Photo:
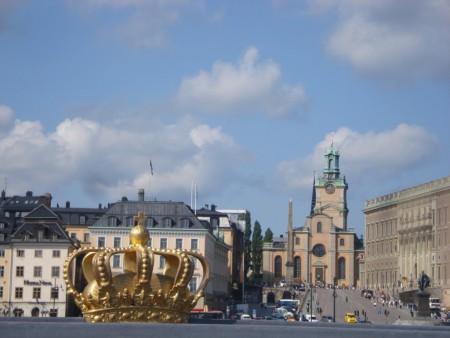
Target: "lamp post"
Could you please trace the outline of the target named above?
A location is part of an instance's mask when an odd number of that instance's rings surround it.
[[[333,322],[336,322],[335,318],[336,308],[336,296],[337,298],[336,291],[336,285],[337,277],[334,277],[333,282],[334,280],[333,291]]]

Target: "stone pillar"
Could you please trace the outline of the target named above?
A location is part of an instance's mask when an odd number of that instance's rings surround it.
[[[429,306],[429,302],[430,294],[424,291],[420,291],[416,294],[418,305],[417,317],[426,317],[430,318],[431,314]]]

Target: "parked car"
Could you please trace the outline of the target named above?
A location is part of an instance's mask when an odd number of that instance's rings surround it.
[[[323,317],[322,315],[321,322],[334,322],[333,319],[333,317],[329,315],[324,315]]]
[[[316,316],[314,315],[306,314],[308,315],[305,315],[306,320],[310,322],[318,322],[318,320]]]
[[[283,280],[279,282],[279,286],[282,287],[287,287],[288,285],[286,281],[284,280]]]
[[[346,313],[345,315],[344,322],[347,323],[357,323],[357,319],[354,313]]]
[[[252,319],[250,315],[248,314],[242,314],[240,318],[242,320],[250,320]]]

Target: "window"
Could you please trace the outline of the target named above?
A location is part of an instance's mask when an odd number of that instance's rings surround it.
[[[198,239],[191,239],[191,250],[198,250]]]
[[[0,229],[4,229],[5,227],[5,223],[1,222],[0,223]]]
[[[166,228],[170,228],[172,225],[172,220],[169,218],[164,218],[163,221],[163,227]]]
[[[149,217],[149,218],[146,219],[145,223],[145,227],[153,227],[155,226],[155,222],[154,219]]]
[[[37,258],[42,258],[42,250],[35,250],[35,252],[34,256]]]
[[[133,217],[127,217],[126,220],[126,226],[129,227],[134,227],[135,223],[134,225],[134,221]]]
[[[80,215],[79,218],[79,224],[83,224],[82,225],[86,224],[86,216],[84,215]]]
[[[341,246],[345,246],[345,239],[341,238],[339,240],[339,245]]]
[[[72,233],[71,232],[70,237],[72,240],[76,240],[77,238],[76,233]]]
[[[189,228],[190,226],[190,220],[186,218],[185,218],[181,220],[181,228]]]
[[[113,255],[113,268],[120,268],[120,255]]]
[[[274,265],[274,276],[277,277],[281,277],[282,275],[282,260],[280,256],[276,256],[275,258]]]
[[[41,288],[39,287],[34,287],[33,290],[33,299],[40,299],[41,297]]]
[[[167,249],[167,238],[161,238],[160,241],[160,249]]]
[[[197,290],[197,277],[192,277],[192,278],[189,283],[189,291],[194,292]]]
[[[152,238],[149,238],[147,244],[148,247],[152,247]]]
[[[115,217],[109,217],[108,220],[108,226],[110,227],[117,226],[117,218]]]
[[[51,287],[51,299],[58,299],[59,297],[59,292],[58,287]]]
[[[16,269],[16,277],[23,277],[24,275],[24,267],[22,266],[17,266]]]
[[[42,267],[40,266],[34,266],[33,275],[35,277],[42,277]]]
[[[25,257],[25,251],[21,249],[17,250],[17,257]]]
[[[5,257],[5,250],[4,249],[0,249],[0,257]]]
[[[4,287],[2,286],[0,286],[0,299],[4,298],[3,297]]]
[[[0,266],[0,278],[3,278],[4,276],[4,266]]]
[[[105,247],[105,237],[98,237],[98,244],[97,246],[101,248],[104,247]]]
[[[346,277],[346,271],[345,262],[345,258],[342,257],[338,259],[338,279],[345,279]]]
[[[60,250],[53,250],[52,253],[52,257],[55,258],[59,258],[60,256]]]
[[[198,269],[198,259],[195,257],[193,257],[194,268],[197,269]]]
[[[176,249],[182,249],[182,247],[183,239],[179,238],[177,238],[176,241]]]
[[[85,242],[90,242],[90,235],[89,233],[85,233],[83,236],[84,243]]]
[[[301,276],[301,258],[298,256],[297,255],[294,259],[294,278],[300,278]]]
[[[297,237],[295,239],[295,245],[300,245],[300,239],[301,238]]]
[[[164,269],[165,268],[166,260],[164,256],[160,256],[159,268],[162,269]]]
[[[49,316],[52,317],[57,317],[58,313],[58,309],[57,308],[55,309],[50,309]]]
[[[114,248],[120,248],[121,244],[121,238],[119,237],[114,237]]]
[[[23,297],[23,287],[16,287],[15,290],[15,298],[18,299],[22,299]]]
[[[58,266],[52,266],[51,272],[51,276],[52,278],[59,277],[60,277],[60,267]]]
[[[319,222],[317,224],[317,233],[321,233],[322,231],[322,224],[323,223]]]

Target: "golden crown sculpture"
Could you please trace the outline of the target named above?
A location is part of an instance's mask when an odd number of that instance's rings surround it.
[[[67,259],[64,266],[64,278],[67,285],[67,292],[73,295],[76,305],[82,310],[84,318],[89,322],[142,322],[183,323],[188,321],[189,313],[203,295],[210,276],[210,269],[207,261],[201,254],[187,250],[153,249],[146,246],[149,238],[149,231],[143,226],[147,217],[140,211],[133,219],[138,223],[130,232],[131,246],[124,248],[102,248],[94,247],[76,250]],[[88,284],[82,292],[77,290],[73,283],[74,265],[73,260],[83,254],[82,270]],[[203,270],[203,278],[196,292],[190,292],[188,286],[194,272],[194,256],[201,263]],[[113,275],[110,262],[112,255],[123,254],[124,270],[122,274]],[[155,260],[155,255],[165,257],[166,264],[163,274],[152,273]]]

